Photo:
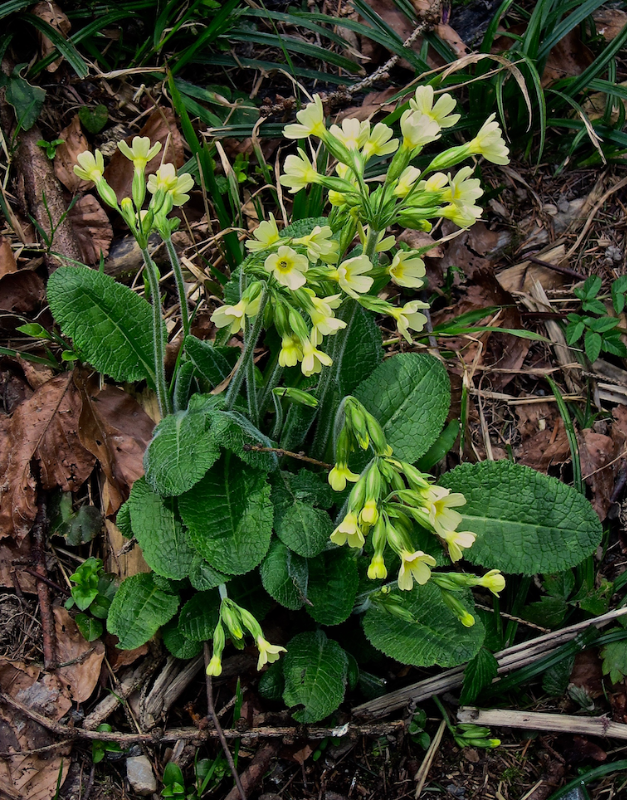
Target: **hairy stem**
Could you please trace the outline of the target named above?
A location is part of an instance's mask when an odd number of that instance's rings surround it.
[[[158,270],[147,249],[143,248],[142,252],[151,293],[152,307],[152,325],[155,378],[155,384],[160,412],[163,418],[171,412],[171,408],[165,374],[165,343],[164,325],[161,310],[160,289],[159,285]]]
[[[190,327],[188,306],[183,275],[177,252],[170,236],[164,239],[172,268],[174,273],[179,299],[182,323],[183,337],[188,336]]]
[[[250,335],[246,337],[244,349],[237,369],[232,379],[226,394],[225,403],[225,410],[229,411],[233,409],[238,395],[247,372],[249,363],[252,363],[255,349],[263,324],[263,314],[267,299],[267,294],[264,287],[262,294],[258,312],[250,331]]]
[[[260,415],[263,415],[267,408],[274,388],[278,385],[282,376],[284,369],[279,363],[277,354],[265,384],[260,393],[259,402],[259,411]]]

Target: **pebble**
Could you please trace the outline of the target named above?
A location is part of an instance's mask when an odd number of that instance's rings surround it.
[[[132,789],[138,794],[143,796],[147,796],[156,792],[157,788],[156,779],[150,761],[146,756],[142,755],[137,757],[127,758],[127,778]]]

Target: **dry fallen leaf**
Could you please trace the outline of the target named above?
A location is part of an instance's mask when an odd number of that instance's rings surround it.
[[[454,29],[449,24],[441,23],[436,26],[436,33],[440,39],[447,43],[458,58],[462,57],[468,53],[468,48]]]
[[[0,236],[0,277],[17,271],[17,264],[8,238],[4,236]]]
[[[178,129],[173,111],[167,108],[157,108],[137,135],[149,138],[151,143],[161,142],[163,148],[148,164],[146,168],[146,176],[155,173],[161,163],[174,163],[177,168],[181,167],[185,162],[182,136]],[[114,190],[119,202],[125,197],[130,197],[134,167],[131,161],[126,158],[117,148],[104,173],[105,178]],[[134,137],[130,136],[125,140],[130,145]]]
[[[30,573],[23,571],[22,566],[32,563],[29,537],[26,537],[19,545],[8,538],[0,539],[0,586],[15,590],[18,585],[22,593],[36,594],[37,581]]]
[[[0,538],[14,534],[19,542],[29,531],[36,514],[36,480],[30,464],[34,458],[38,463],[40,484],[46,490],[60,488],[64,491],[76,491],[89,476],[95,464],[95,457],[80,444],[77,430],[81,407],[81,398],[72,380],[72,374],[68,372],[57,376],[43,385],[16,409],[9,423],[0,428],[0,437],[4,438],[5,444],[0,451],[0,482],[4,490],[0,496]]]
[[[608,42],[612,41],[622,30],[627,23],[627,12],[616,8],[602,8],[592,13],[592,16],[598,33]]]
[[[73,169],[78,163],[78,156],[82,153],[89,150],[89,144],[83,132],[78,114],[72,118],[69,125],[60,132],[58,138],[64,141],[56,148],[54,162],[54,170],[56,178],[72,193],[88,190],[93,184],[89,181],[82,180],[75,174]]]
[[[592,429],[585,429],[579,433],[579,449],[582,474],[592,491],[592,505],[602,521],[606,518],[611,502],[611,497],[614,486],[614,472],[612,468],[616,453],[616,443],[612,437],[596,432]]]
[[[0,752],[17,754],[0,759],[0,786],[10,800],[51,800],[55,795],[59,775],[62,784],[69,769],[71,742],[58,747],[59,739],[28,717],[7,705],[0,703]],[[55,675],[41,673],[37,667],[0,658],[0,690],[39,714],[58,721],[72,705]],[[52,748],[43,752],[31,752],[48,746]]]
[[[515,406],[515,411],[518,418],[517,426],[522,440],[515,452],[518,463],[525,465],[546,473],[550,466],[567,462],[571,457],[569,445],[564,426],[554,404],[542,403]]]
[[[108,217],[102,206],[94,196],[88,194],[80,198],[72,208],[68,215],[71,222],[75,237],[80,249],[82,260],[89,265],[99,263],[101,255],[107,258],[113,236],[113,230]]]
[[[391,112],[394,108],[394,104],[386,102],[397,93],[398,89],[392,86],[380,92],[372,92],[366,95],[361,105],[348,108],[341,111],[337,116],[337,121],[339,122],[346,118],[355,118],[364,121],[381,111]]]
[[[53,611],[55,620],[56,650],[58,662],[63,664],[73,661],[77,662],[57,669],[56,674],[61,684],[66,686],[75,703],[84,703],[90,698],[98,682],[101,667],[105,654],[105,646],[100,639],[90,642],[84,639],[72,617],[66,609],[61,607],[54,607]]]
[[[24,269],[0,277],[0,310],[14,312],[20,314],[28,314],[40,308],[45,298],[45,291],[43,282],[38,275],[30,270]]]
[[[55,3],[48,0],[45,2],[41,2],[32,8],[31,12],[50,25],[54,28],[66,39],[71,29],[71,24],[68,18],[59,6]],[[55,47],[48,37],[38,31],[38,37],[42,59],[54,51]],[[60,57],[46,67],[48,72],[55,72],[64,58]]]

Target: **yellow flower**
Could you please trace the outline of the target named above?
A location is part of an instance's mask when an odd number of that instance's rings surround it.
[[[372,263],[368,257],[364,255],[360,255],[349,259],[343,262],[333,274],[333,279],[338,281],[339,285],[345,292],[354,298],[358,297],[358,295],[369,291],[373,283],[373,278],[365,274],[371,271],[372,267]]]
[[[347,118],[342,121],[342,128],[337,125],[332,125],[329,129],[329,133],[337,139],[349,150],[358,150],[365,144],[368,139],[370,130],[370,124],[366,121],[361,122],[357,119],[353,118]]]
[[[470,548],[476,539],[476,534],[471,532],[449,531],[439,531],[438,535],[447,543],[450,557],[453,562],[460,560],[463,555],[462,550]]]
[[[78,165],[74,165],[74,173],[83,180],[91,181],[95,183],[102,179],[104,170],[104,162],[102,154],[99,150],[95,150],[95,155],[88,151],[84,151],[77,156]]]
[[[307,248],[307,254],[308,258],[313,264],[320,260],[329,263],[336,260],[339,247],[339,242],[332,238],[333,232],[329,226],[315,226],[311,233],[307,235],[294,240],[294,244],[301,245]]]
[[[301,365],[302,373],[307,377],[321,372],[322,366],[331,366],[333,362],[330,356],[316,348],[311,339],[306,339],[302,342],[303,352],[303,357]]]
[[[432,86],[421,86],[416,89],[415,96],[410,102],[410,107],[421,114],[429,117],[436,122],[440,128],[447,128],[456,124],[459,120],[461,115],[457,114],[451,114],[457,104],[450,94],[443,94],[434,105],[434,91]]]
[[[505,588],[505,580],[502,574],[499,570],[494,569],[486,573],[482,578],[477,581],[477,585],[487,588],[496,596]]]
[[[293,291],[301,287],[307,282],[304,273],[309,269],[309,263],[306,256],[299,254],[292,248],[288,246],[280,246],[277,252],[269,255],[265,261],[264,266],[267,271],[271,273],[280,284],[287,287]]]
[[[348,512],[338,527],[333,532],[330,537],[331,541],[340,546],[342,546],[348,542],[349,547],[358,549],[364,545],[365,541],[363,534],[359,528],[356,514],[353,512]]]
[[[293,155],[289,155],[286,159],[284,166],[284,174],[279,178],[281,185],[289,188],[290,193],[294,193],[307,186],[311,183],[315,183],[319,177],[318,173],[304,151],[298,147],[299,156]]]
[[[411,301],[402,308],[391,308],[390,313],[396,321],[398,330],[408,343],[412,344],[412,338],[408,331],[410,329],[418,332],[422,330],[427,321],[427,317],[417,310],[430,307],[429,305],[420,301]]]
[[[456,175],[452,177],[449,176],[449,188],[443,192],[442,199],[447,202],[457,203],[464,205],[472,205],[483,193],[480,184],[480,180],[475,178],[468,178],[473,172],[473,167],[464,167],[458,171]]]
[[[347,326],[345,322],[336,318],[333,313],[333,308],[337,307],[339,295],[333,295],[323,299],[313,296],[311,298],[311,307],[307,309],[316,333],[316,343],[320,345],[322,336],[333,335]]]
[[[392,193],[398,197],[403,198],[407,196],[420,176],[420,170],[412,166],[408,166],[401,174]]]
[[[452,509],[465,505],[466,499],[462,493],[451,493],[449,489],[438,486],[429,486],[418,491],[423,501],[425,510],[428,516],[429,521],[436,533],[440,534],[444,531],[456,529],[462,521],[462,515]]]
[[[337,462],[328,476],[328,481],[333,490],[339,492],[345,489],[347,481],[354,483],[359,480],[359,475],[352,472],[346,463]]]
[[[423,146],[440,138],[440,126],[431,118],[418,112],[409,109],[401,116],[401,129],[403,136],[403,144],[408,149],[414,149]]]
[[[251,252],[258,252],[272,247],[281,240],[274,215],[270,213],[270,220],[261,222],[253,232],[253,236],[256,241],[250,240],[246,242],[245,246]]]
[[[431,576],[431,572],[430,567],[436,566],[436,560],[432,556],[428,555],[421,551],[416,551],[412,553],[406,550],[402,550],[399,555],[401,559],[401,566],[398,575],[398,588],[404,591],[411,590],[413,585],[414,581],[421,585],[425,584]]]
[[[385,579],[387,576],[387,569],[386,569],[383,556],[375,554],[370,563],[367,574],[369,579],[373,580],[380,579]]]
[[[473,627],[475,624],[475,618],[468,612],[464,612],[459,618],[459,619],[463,626],[468,627]],[[489,740],[491,741],[498,742],[498,744],[492,746],[497,746],[500,744],[500,740]]]
[[[220,675],[222,671],[222,667],[221,658],[215,655],[211,659],[209,664],[207,667],[206,674],[209,676],[213,676],[215,677]]]
[[[257,668],[259,672],[266,663],[272,663],[278,660],[281,652],[287,652],[284,647],[273,645],[266,641],[263,636],[258,636],[256,640],[259,653]]]
[[[375,525],[379,517],[377,502],[375,499],[367,499],[360,513],[359,519],[362,524],[370,526]]]
[[[373,156],[383,156],[391,154],[397,150],[399,143],[397,139],[390,140],[393,134],[393,130],[383,123],[377,123],[368,137],[363,147],[362,153],[366,161]]]
[[[469,153],[483,156],[492,163],[504,165],[509,163],[509,151],[502,137],[502,133],[499,124],[494,121],[496,115],[492,113],[474,139],[469,142],[467,146]]]
[[[388,271],[394,284],[409,288],[419,288],[424,284],[422,279],[426,273],[425,262],[413,252],[399,251],[394,257]]]
[[[279,364],[283,367],[293,367],[303,358],[303,352],[301,342],[298,336],[294,335],[282,336],[282,341],[281,350],[279,354]]]
[[[442,217],[450,220],[456,225],[461,228],[467,228],[473,225],[481,215],[482,211],[481,207],[473,205],[467,206],[457,203],[452,203],[442,208],[439,213]]]
[[[419,190],[426,192],[440,192],[448,182],[448,176],[440,172],[436,172],[425,181],[421,181],[418,187]]]
[[[291,124],[286,126],[284,130],[284,135],[286,138],[295,139],[305,138],[312,135],[321,138],[326,135],[326,130],[324,112],[321,99],[319,95],[313,96],[313,102],[307,105],[295,115],[300,124]]]
[[[193,186],[194,182],[192,176],[187,173],[177,176],[175,165],[167,162],[167,164],[162,164],[154,175],[150,175],[148,179],[148,191],[153,194],[160,190],[170,194],[172,199],[173,205],[180,206],[186,203],[189,198],[188,192]]]
[[[118,142],[118,147],[124,156],[133,162],[135,169],[139,171],[144,171],[148,162],[160,152],[162,146],[160,142],[155,143],[151,148],[149,137],[136,137],[132,140],[131,147],[124,141]]]
[[[238,332],[242,329],[242,325],[246,308],[246,303],[241,300],[235,306],[231,305],[226,305],[219,308],[212,313],[211,320],[219,329],[230,325],[230,333],[234,334]]]

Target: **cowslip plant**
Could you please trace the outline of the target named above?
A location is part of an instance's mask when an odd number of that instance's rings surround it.
[[[420,86],[400,122],[400,138],[388,126],[349,119],[328,127],[320,97],[301,110],[284,135],[300,144],[286,160],[280,182],[293,194],[322,186],[331,207],[328,216],[280,226],[271,214],[245,243],[248,254],[225,285],[223,305],[214,310],[215,342],[202,341],[191,334],[182,276],[171,241],[173,207],[184,202],[192,180],[165,163],[146,183],[145,166],[154,153],[149,142],[136,139],[120,149],[136,165],[131,196],[118,203],[103,177],[103,157],[85,154],[80,167],[104,200],[123,215],[144,253],[151,303],[100,272],[62,267],[49,278],[50,308],[77,355],[117,381],[145,380],[157,392],[162,416],[144,457],[145,476],[136,481],[116,520],[121,532],[137,541],[152,572],[126,578],[113,600],[106,625],[122,648],[136,648],[159,631],[168,650],[179,658],[194,658],[212,641],[209,675],[220,676],[226,648],[255,648],[263,696],[284,700],[300,723],[316,722],[335,711],[349,688],[361,686],[359,640],[406,664],[454,666],[477,657],[486,633],[474,605],[473,588],[498,594],[506,584],[502,573],[552,573],[572,567],[593,552],[601,537],[601,526],[588,501],[571,487],[511,462],[464,464],[435,482],[423,464],[434,465],[450,450],[449,379],[441,360],[423,352],[405,352],[385,359],[376,314],[392,320],[407,345],[427,323],[427,304],[411,295],[424,284],[424,249],[406,250],[397,243],[398,228],[429,229],[442,218],[466,228],[479,217],[482,190],[470,164],[452,172],[459,163],[481,155],[496,164],[507,164],[507,148],[492,117],[471,140],[435,155],[422,174],[411,161],[458,119],[453,98]],[[165,342],[157,269],[147,251],[148,235],[156,230],[167,243],[179,291],[182,338],[170,386],[162,365]],[[270,642],[264,632],[264,618],[277,604],[300,615],[300,634]],[[365,168],[374,157],[388,162],[384,179],[368,180]],[[460,570],[462,557],[483,570]],[[332,166],[327,174],[315,167],[326,160]]]

